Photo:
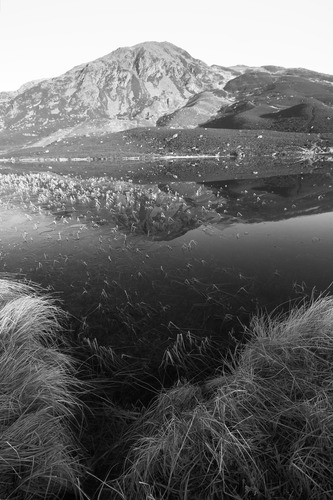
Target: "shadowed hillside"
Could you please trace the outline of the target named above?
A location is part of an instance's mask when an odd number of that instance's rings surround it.
[[[255,129],[277,130],[287,132],[301,132],[328,133],[332,132],[333,106],[333,84],[323,76],[322,81],[317,74],[317,78],[285,74],[280,75],[255,72],[250,72],[237,77],[226,84],[225,90],[234,96],[235,102],[228,106],[221,107],[215,117],[206,122],[201,126],[217,128]]]

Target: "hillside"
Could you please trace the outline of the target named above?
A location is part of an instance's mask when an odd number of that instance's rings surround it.
[[[227,83],[224,89],[228,95],[232,95],[235,102],[228,106],[222,106],[216,115],[201,125],[205,127],[240,129],[255,129],[276,130],[286,132],[296,132],[329,133],[333,131],[333,77],[326,75],[321,75],[303,70],[279,70],[278,74],[273,68],[273,72],[263,73],[259,71],[252,71],[239,76]]]
[[[266,130],[283,132],[322,133],[333,133],[333,76],[299,68],[285,68],[274,66],[266,66],[258,68],[239,66],[228,68],[216,65],[210,66],[192,56],[184,50],[168,42],[145,42],[131,47],[124,47],[93,61],[75,67],[59,77],[27,83],[15,92],[1,92],[0,97],[0,154],[11,154],[19,148],[32,147],[44,148],[50,144],[81,136],[84,145],[90,135],[98,137],[103,135],[139,127],[194,128],[199,126],[209,128]]]

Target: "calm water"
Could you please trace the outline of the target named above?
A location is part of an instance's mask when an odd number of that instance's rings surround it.
[[[55,292],[63,303],[63,307],[76,317],[89,334],[122,350],[158,349],[164,347],[181,329],[190,330],[200,335],[225,336],[260,308],[271,310],[283,302],[310,292],[314,286],[317,291],[329,290],[333,279],[333,182],[330,172],[235,181],[224,181],[205,184],[173,182],[159,185],[144,185],[115,181],[107,176],[84,179],[48,173],[0,175],[0,272],[35,281]]]

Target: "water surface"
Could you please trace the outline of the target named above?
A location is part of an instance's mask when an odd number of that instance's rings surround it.
[[[0,175],[0,272],[35,281],[55,292],[63,302],[63,306],[80,321],[81,327],[101,341],[131,352],[162,349],[181,331],[190,330],[199,335],[226,336],[260,308],[274,309],[280,304],[310,292],[314,286],[318,291],[330,290],[333,274],[332,248],[333,244],[333,184],[330,172],[197,183],[174,181],[148,185],[116,180],[106,174],[96,176],[64,175],[32,171],[24,173],[4,173]]]

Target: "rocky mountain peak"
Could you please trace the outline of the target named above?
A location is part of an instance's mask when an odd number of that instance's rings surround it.
[[[58,77],[25,86],[9,98],[5,95],[0,112],[0,128],[15,132],[23,132],[33,137],[47,135],[63,130],[65,135],[75,128],[76,133],[94,130],[102,130],[113,131],[145,125],[154,126],[158,118],[177,109],[199,92],[217,89],[222,89],[232,74],[218,67],[209,67],[206,63],[194,58],[184,50],[168,42],[152,42],[139,43],[131,47],[122,47],[96,60],[77,66]]]
[[[188,60],[196,61],[190,54],[181,48],[169,42],[164,42],[148,41],[146,42],[140,43],[130,47],[122,47],[99,59],[119,59],[122,61],[130,58],[135,60],[137,58],[145,58],[149,57],[156,60],[162,60],[166,63],[174,63],[180,56]]]

